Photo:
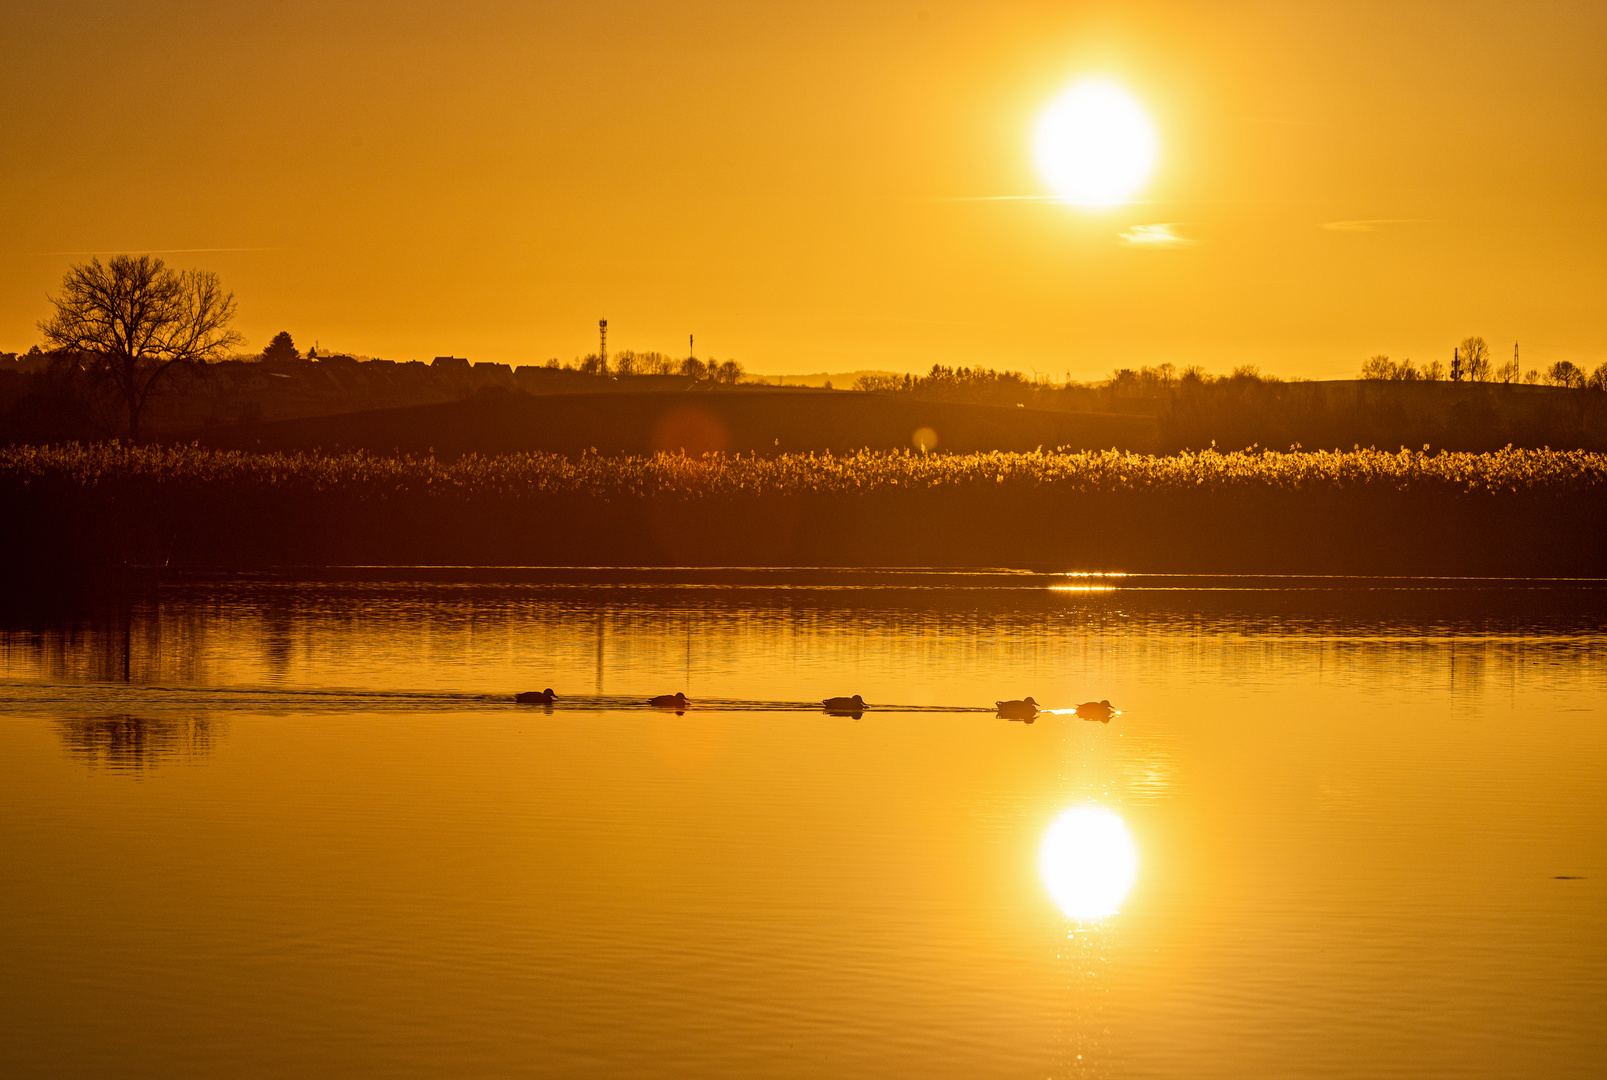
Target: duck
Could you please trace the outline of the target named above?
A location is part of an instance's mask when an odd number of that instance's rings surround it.
[[[1077,705],[1075,709],[1076,715],[1081,719],[1108,723],[1116,711],[1108,700],[1101,700],[1096,702],[1092,701]]]
[[[529,691],[516,694],[514,698],[516,703],[527,704],[551,704],[556,696],[551,687],[540,691]]]
[[[658,695],[648,700],[650,705],[661,708],[671,708],[679,710],[686,708],[690,703],[682,691],[672,695]]]
[[[1001,718],[1031,721],[1036,718],[1039,709],[1034,699],[1030,696],[1023,699],[996,702],[997,713]]]
[[[829,711],[860,711],[867,707],[861,696],[857,694],[850,697],[841,696],[824,699],[822,703],[825,709]]]

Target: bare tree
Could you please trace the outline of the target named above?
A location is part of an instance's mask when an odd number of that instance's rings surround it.
[[[1363,362],[1360,378],[1364,380],[1389,380],[1394,378],[1395,366],[1387,355],[1376,355]]]
[[[1482,337],[1475,336],[1464,339],[1459,350],[1462,361],[1462,376],[1468,380],[1478,382],[1488,382],[1491,377],[1491,362],[1488,346]]]
[[[1419,370],[1410,358],[1397,362],[1392,362],[1387,355],[1377,355],[1363,362],[1361,376],[1362,380],[1416,381],[1430,379],[1430,376]]]
[[[190,370],[217,359],[245,339],[227,326],[236,312],[233,295],[224,291],[217,273],[197,270],[174,271],[153,255],[118,255],[103,265],[98,258],[72,268],[65,276],[60,297],[51,298],[56,315],[38,326],[47,342],[96,383],[110,388],[127,411],[128,437],[139,441],[141,415],[153,391],[177,371]]]
[[[1587,386],[1588,379],[1585,372],[1569,360],[1559,360],[1553,364],[1545,374],[1545,381],[1552,385],[1567,388],[1583,388]]]

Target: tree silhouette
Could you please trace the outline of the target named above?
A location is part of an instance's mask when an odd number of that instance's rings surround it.
[[[98,258],[72,267],[65,276],[60,297],[51,298],[56,315],[38,325],[46,343],[62,353],[66,362],[103,387],[109,387],[127,410],[128,436],[138,442],[141,416],[153,390],[179,370],[192,369],[223,356],[226,350],[243,342],[242,336],[227,327],[236,310],[233,295],[224,291],[218,275],[206,270],[171,271],[159,257],[119,255],[103,265]]]
[[[1360,378],[1364,380],[1389,380],[1395,377],[1395,366],[1387,355],[1376,355],[1363,362]]]
[[[1548,383],[1555,386],[1570,388],[1584,388],[1588,381],[1585,372],[1569,360],[1559,360],[1553,364],[1546,373],[1545,378]]]
[[[1488,346],[1482,337],[1473,336],[1464,339],[1460,346],[1459,353],[1462,360],[1462,376],[1470,381],[1485,382],[1491,379],[1492,369]]]
[[[279,331],[272,339],[263,352],[262,357],[264,361],[284,361],[298,359],[300,355],[288,331]]]

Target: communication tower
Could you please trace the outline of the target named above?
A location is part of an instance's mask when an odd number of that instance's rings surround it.
[[[607,328],[608,324],[606,319],[600,319],[599,324],[600,338],[599,355],[600,367],[606,368],[607,356],[606,340],[607,336]]]

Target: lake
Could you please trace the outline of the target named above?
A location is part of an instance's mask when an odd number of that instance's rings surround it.
[[[1607,587],[1596,581],[1120,578],[933,572],[415,570],[183,579],[92,602],[12,602],[0,626],[0,1074],[21,1077],[1424,1077],[1603,1076],[1607,1059]],[[993,702],[1028,695],[1054,711],[1105,698],[1121,711],[1106,724],[1049,711],[1030,724],[996,718]],[[859,693],[871,705],[860,716],[825,714],[819,699]],[[681,715],[644,702],[679,690],[693,702]],[[550,687],[553,707],[514,705],[513,693]]]

